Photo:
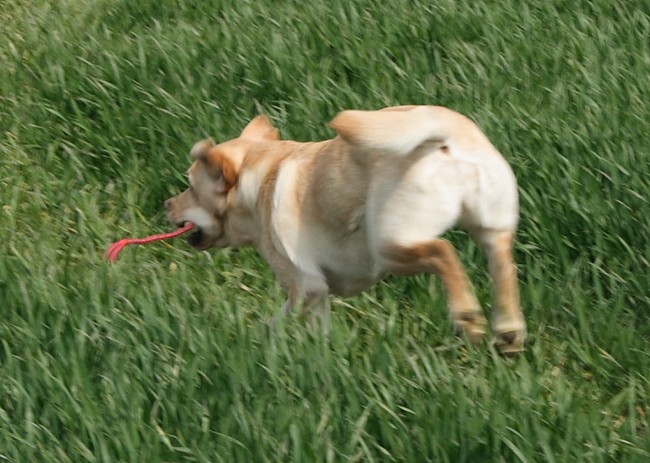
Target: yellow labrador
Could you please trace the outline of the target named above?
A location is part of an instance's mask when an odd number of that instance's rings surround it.
[[[518,220],[518,198],[516,181],[511,168],[478,127],[466,117],[447,108],[432,106],[399,106],[376,111],[343,111],[330,123],[338,136],[331,140],[309,143],[279,140],[278,132],[264,115],[252,120],[237,139],[216,144],[210,139],[198,142],[190,152],[194,161],[189,171],[189,189],[165,202],[169,220],[177,226],[192,221],[198,230],[189,237],[190,244],[200,251],[212,247],[254,245],[266,259],[288,292],[285,313],[298,308],[317,316],[326,331],[329,327],[329,294],[348,296],[365,290],[388,274],[407,275],[430,272],[440,276],[447,290],[451,317],[457,330],[477,343],[486,332],[486,321],[453,245],[439,237],[454,224],[467,229],[486,251],[495,288],[496,307],[493,328],[497,345],[505,355],[522,351],[527,328],[520,308],[515,264],[511,253]]]

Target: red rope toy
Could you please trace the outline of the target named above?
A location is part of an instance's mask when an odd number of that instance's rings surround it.
[[[153,235],[145,238],[125,238],[114,243],[109,247],[104,256],[104,258],[109,260],[113,264],[117,259],[120,253],[127,245],[134,244],[147,244],[152,242],[164,240],[177,237],[193,229],[195,224],[188,222],[182,227],[173,232]]]

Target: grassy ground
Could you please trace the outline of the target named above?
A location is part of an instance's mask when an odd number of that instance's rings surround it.
[[[522,2],[506,0],[468,2],[360,1],[79,1],[0,1],[0,462],[253,461],[625,462],[650,460],[650,222],[649,191],[650,8],[647,3],[617,0]],[[119,263],[109,268],[100,258],[107,245],[118,238],[167,231],[161,201],[184,187],[189,148],[200,137],[231,138],[262,108],[289,139],[312,140],[332,136],[325,124],[342,108],[374,108],[397,103],[438,103],[455,108],[475,119],[513,165],[520,183],[522,214],[517,254],[524,306],[533,343],[519,359],[505,362],[487,345],[471,349],[452,336],[440,283],[430,277],[392,278],[356,298],[334,301],[333,330],[329,340],[310,333],[302,321],[293,320],[276,335],[269,335],[264,323],[284,298],[267,266],[252,250],[193,253],[182,240],[126,250]],[[490,288],[480,251],[461,232],[450,233],[490,314]]]

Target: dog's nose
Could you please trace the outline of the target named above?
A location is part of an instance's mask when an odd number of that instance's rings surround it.
[[[164,202],[165,209],[170,210],[172,208],[173,200],[172,198],[168,199]]]

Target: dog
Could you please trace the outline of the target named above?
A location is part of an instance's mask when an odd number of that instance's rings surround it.
[[[474,122],[449,108],[437,106],[397,106],[374,111],[347,110],[339,113],[329,125],[338,133],[334,139],[308,143],[281,140],[278,131],[264,115],[254,118],[236,139],[217,144],[211,139],[200,141],[191,149],[192,164],[188,172],[190,188],[165,202],[168,220],[177,226],[192,222],[196,230],[187,240],[195,249],[254,246],[266,260],[289,295],[282,312],[302,311],[329,331],[330,294],[349,296],[362,292],[389,274],[408,276],[425,272],[439,275],[446,289],[451,319],[457,332],[476,344],[485,336],[487,323],[464,268],[452,244],[439,236],[456,224],[468,231],[486,252],[496,303],[492,326],[496,346],[507,356],[523,350],[527,327],[520,307],[516,267],[511,254],[519,217],[517,183],[511,167]]]

